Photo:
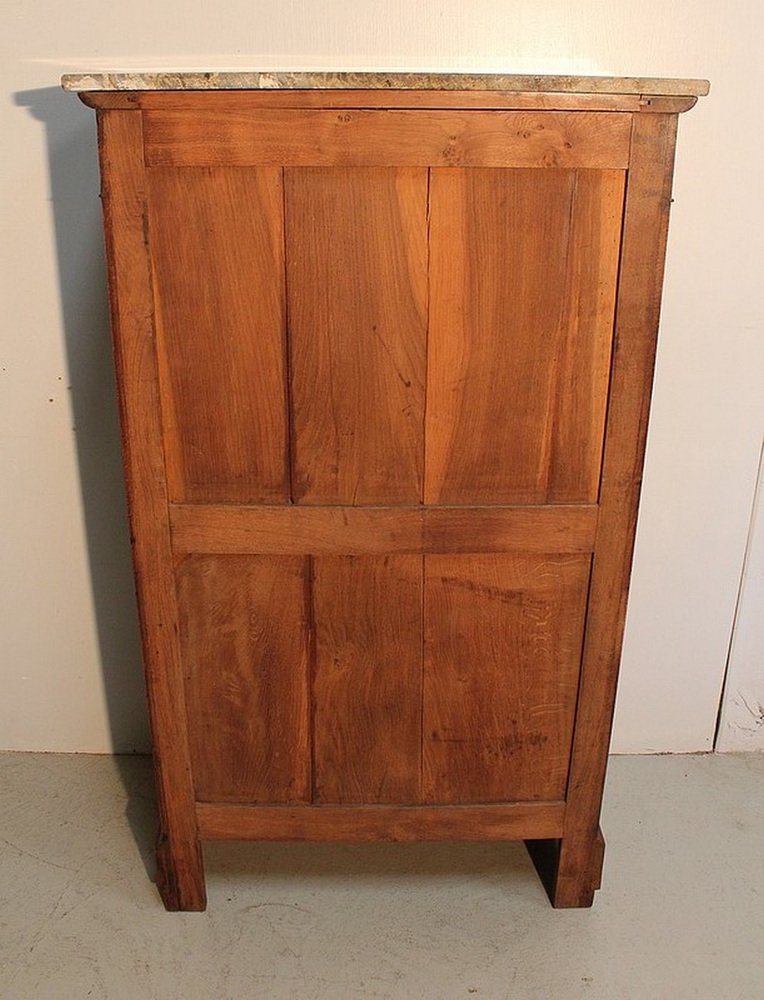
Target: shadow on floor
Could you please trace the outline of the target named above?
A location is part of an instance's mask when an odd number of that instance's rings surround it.
[[[475,880],[484,879],[494,886],[497,881],[515,884],[524,876],[535,884],[537,880],[526,850],[521,842],[469,843],[356,844],[350,845],[318,843],[211,843],[205,845],[205,868],[209,877],[257,879],[263,875],[301,881],[314,878],[368,883],[406,876],[440,881],[450,878]]]

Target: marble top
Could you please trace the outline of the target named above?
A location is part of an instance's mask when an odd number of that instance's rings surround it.
[[[143,91],[365,89],[396,90],[443,90],[615,94],[633,94],[651,96],[705,96],[710,88],[706,80],[629,77],[435,73],[364,72],[164,72],[121,72],[68,74],[62,77],[62,86],[68,91]]]

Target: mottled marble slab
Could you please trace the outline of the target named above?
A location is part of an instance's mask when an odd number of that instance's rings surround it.
[[[66,74],[62,79],[62,86],[68,91],[150,91],[364,89],[397,90],[434,90],[580,93],[659,96],[705,96],[710,88],[706,80],[629,77],[432,73],[334,72],[291,72],[132,72]]]

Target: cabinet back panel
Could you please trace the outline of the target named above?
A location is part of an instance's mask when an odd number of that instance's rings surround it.
[[[294,501],[303,503],[385,504],[421,501],[422,485],[427,277],[427,171],[407,168],[310,168],[285,170],[288,314],[293,438],[292,452]]]
[[[180,641],[184,672],[189,739],[197,800],[278,803],[310,801],[309,699],[309,629],[308,560],[300,557],[195,555],[184,558],[177,571]]]
[[[576,118],[548,116],[536,131],[530,118],[492,117],[451,118],[442,161],[429,156],[400,165],[349,165],[333,137],[333,161],[321,161],[321,134],[368,128],[370,164],[377,164],[386,142],[415,144],[407,119],[385,116],[312,119],[298,157],[283,144],[274,166],[149,166],[149,220],[162,406],[181,612],[180,635],[196,796],[202,802],[345,805],[549,802],[564,799],[578,685],[608,388],[625,173],[598,162],[591,130],[585,169],[563,143],[576,131]],[[252,116],[241,135],[233,115],[219,126],[252,148]],[[177,162],[158,154],[149,117],[149,162]],[[446,120],[416,117],[424,137]],[[608,115],[597,118],[602,129],[622,128]],[[494,165],[499,135],[507,164]],[[548,151],[563,140],[562,163]]]
[[[427,503],[512,503],[591,502],[597,499],[608,383],[624,184],[622,171],[526,170],[431,170],[430,199],[430,279],[425,490]]]
[[[578,683],[590,561],[585,555],[500,555],[428,556],[425,560],[425,629],[423,699],[423,794],[426,803],[461,803],[564,798]]]
[[[158,887],[168,910],[205,908],[201,838],[378,840],[524,838],[555,907],[589,906],[600,883],[604,843],[598,828],[647,424],[671,186],[676,119],[708,86],[695,81],[596,81],[536,79],[517,94],[518,80],[385,80],[414,90],[335,90],[360,81],[328,75],[301,91],[118,92],[132,81],[104,76],[109,89],[83,98],[97,109],[110,294],[127,484],[159,797]],[[421,86],[508,87],[500,92],[420,90]],[[275,82],[242,78],[209,84],[250,88]]]
[[[171,500],[202,501],[276,502],[289,500],[286,403],[282,172],[277,169],[150,169],[148,173],[149,230],[154,281],[154,298],[169,495]]]

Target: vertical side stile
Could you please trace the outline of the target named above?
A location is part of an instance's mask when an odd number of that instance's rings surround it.
[[[154,745],[154,759],[160,817],[157,884],[167,909],[204,910],[206,903],[202,857],[198,836],[189,752],[182,672],[177,639],[178,628],[159,394],[150,261],[149,257],[142,122],[139,111],[98,111],[99,141],[112,330],[119,391],[122,443],[149,710]]]
[[[598,520],[577,713],[568,786],[564,833],[554,852],[541,849],[537,841],[528,844],[555,906],[589,906],[598,885],[604,844],[598,828],[625,618],[646,438],[659,319],[677,123],[676,114],[646,114],[633,116],[631,155],[627,181],[619,281],[616,304],[615,339]]]

